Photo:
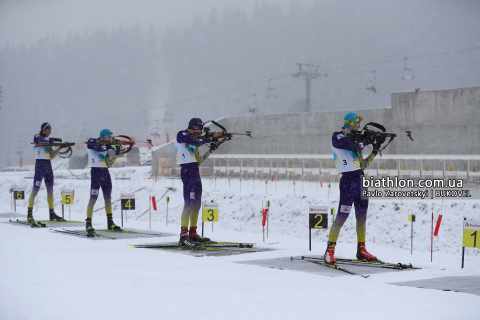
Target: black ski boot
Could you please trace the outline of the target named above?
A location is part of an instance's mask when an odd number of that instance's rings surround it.
[[[86,225],[87,237],[94,237],[95,235],[95,230],[92,226],[92,220],[91,218],[87,218],[86,221]]]
[[[186,227],[182,227],[182,228],[179,241],[179,246],[188,247],[198,247],[199,245],[199,243],[191,239],[188,234],[187,229]]]
[[[191,227],[189,231],[189,236],[190,240],[192,240],[196,242],[201,243],[211,242],[211,239],[206,237],[201,237],[203,236],[198,235],[197,230],[196,232],[197,227]]]
[[[28,208],[27,217],[27,221],[30,223],[35,223],[35,221],[33,217],[33,208],[28,207],[30,208]]]
[[[59,221],[64,221],[66,220],[61,217],[55,214],[54,209],[50,209],[49,211],[49,215],[50,221],[56,220]]]
[[[107,214],[107,216],[108,230],[119,231],[123,231],[119,226],[115,225],[114,220],[113,222],[112,214]]]

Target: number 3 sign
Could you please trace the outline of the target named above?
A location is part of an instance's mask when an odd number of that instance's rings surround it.
[[[204,203],[202,209],[202,221],[205,222],[218,222],[219,208],[219,204],[217,203]]]

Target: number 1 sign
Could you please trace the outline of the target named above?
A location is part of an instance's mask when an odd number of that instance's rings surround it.
[[[463,229],[462,262],[462,269],[464,266],[464,257],[465,247],[474,248],[480,248],[480,221],[468,220],[467,221],[464,217]]]

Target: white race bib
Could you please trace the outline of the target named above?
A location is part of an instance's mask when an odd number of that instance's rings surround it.
[[[197,150],[197,147],[189,144],[183,143],[178,143],[176,139],[175,142],[175,147],[176,161],[177,165],[185,164],[190,163],[196,163],[198,162],[195,155],[195,151]]]
[[[35,153],[35,159],[46,159],[50,160],[51,158],[50,151],[50,147],[46,146],[39,146],[33,148]]]
[[[334,160],[335,165],[337,173],[341,173],[346,172],[355,171],[361,168],[359,157],[360,152],[351,151],[343,149],[334,148],[332,144],[332,149]]]
[[[89,167],[107,167],[106,159],[108,152],[108,150],[100,152],[98,152],[92,149],[87,149]],[[105,148],[106,150],[106,146],[104,146]]]

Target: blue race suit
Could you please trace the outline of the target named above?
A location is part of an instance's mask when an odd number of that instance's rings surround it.
[[[334,149],[334,157],[337,169],[344,164],[336,162],[342,161],[338,154],[335,153],[335,149],[350,154],[352,159],[355,164],[347,169],[352,171],[343,171],[340,181],[340,199],[336,218],[331,227],[328,242],[329,244],[335,244],[338,238],[340,230],[348,217],[353,203],[355,207],[357,240],[359,242],[365,242],[366,230],[366,224],[368,204],[368,198],[361,196],[362,190],[362,178],[364,175],[364,171],[375,157],[375,154],[370,154],[368,158],[364,160],[362,154],[364,144],[355,142],[349,139],[345,135],[345,128],[340,132],[335,132],[332,137],[332,149]]]
[[[180,164],[181,168],[181,177],[183,184],[184,208],[182,213],[181,222],[182,230],[187,230],[190,221],[190,227],[197,227],[198,215],[201,206],[202,188],[202,184],[199,171],[199,165],[211,155],[211,151],[207,151],[203,156],[199,156],[198,147],[206,143],[206,139],[196,139],[188,135],[188,130],[177,132],[176,142],[177,164],[179,161],[179,154],[181,151],[177,147],[183,147],[193,155],[193,160],[189,163]],[[188,159],[189,155],[186,156]]]
[[[29,198],[29,202],[28,207],[33,209],[35,198],[41,186],[42,180],[45,179],[45,183],[47,191],[47,200],[49,209],[54,209],[53,193],[54,177],[52,168],[51,164],[51,160],[56,156],[59,150],[57,152],[53,152],[49,146],[45,146],[40,148],[33,148],[40,154],[36,155],[35,170],[33,188]],[[48,144],[53,142],[53,138],[49,138],[40,133],[34,136],[33,142],[37,144]]]

